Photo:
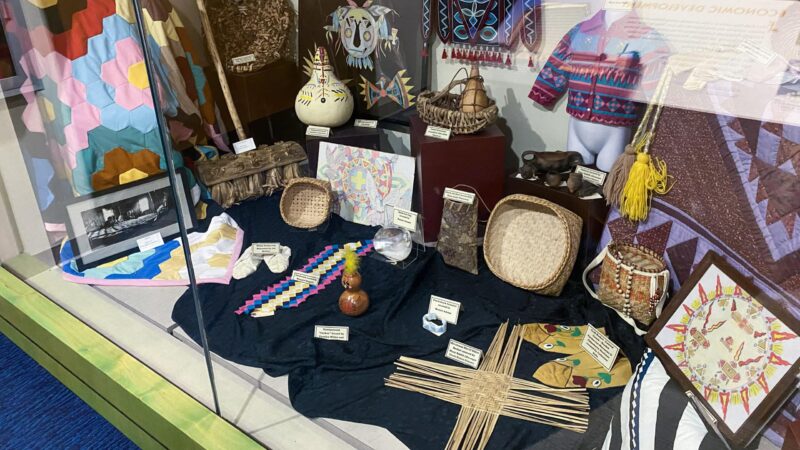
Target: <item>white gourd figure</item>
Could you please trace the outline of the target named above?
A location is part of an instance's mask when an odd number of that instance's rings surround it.
[[[349,120],[354,108],[354,102],[350,89],[335,76],[326,51],[323,47],[318,47],[314,59],[314,68],[310,80],[301,89],[296,98],[295,109],[298,118],[307,125],[333,127],[341,126]]]

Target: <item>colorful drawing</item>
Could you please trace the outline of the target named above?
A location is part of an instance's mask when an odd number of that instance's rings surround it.
[[[800,340],[796,332],[758,301],[716,263],[710,263],[688,292],[654,338],[668,356],[734,434],[738,432],[753,413],[770,394],[780,380],[789,373],[800,356]]]
[[[337,33],[339,38],[337,48],[343,48],[348,55],[346,61],[349,66],[364,69],[372,70],[374,66],[371,56],[377,50],[382,50],[379,44],[383,43],[387,49],[398,44],[395,30],[390,30],[386,16],[395,11],[387,7],[375,4],[373,6],[373,0],[367,0],[360,8],[354,0],[348,0],[348,6],[341,6],[330,15],[332,24],[325,26],[329,42],[333,41],[333,33]]]
[[[319,149],[319,158],[317,178],[330,181],[333,191],[337,198],[334,204],[334,211],[346,220],[370,226],[389,225],[391,221],[388,212],[389,206],[410,209],[411,205],[415,167],[415,160],[411,157],[392,154],[366,149],[322,142]]]
[[[390,80],[383,74],[376,83],[371,82],[363,76],[361,76],[362,82],[359,84],[364,101],[368,109],[372,108],[382,99],[387,99],[401,106],[405,109],[414,105],[414,96],[409,92],[415,87],[408,84],[411,80],[410,78],[405,76],[407,70],[401,70]]]

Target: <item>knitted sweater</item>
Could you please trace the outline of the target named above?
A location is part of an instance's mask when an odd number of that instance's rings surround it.
[[[568,92],[567,112],[578,119],[615,126],[632,126],[636,121],[639,111],[633,95],[641,87],[646,93],[655,87],[669,52],[667,46],[657,32],[643,23],[635,13],[629,13],[605,28],[604,13],[602,9],[596,15],[572,28],[562,39],[539,74],[529,95],[531,99],[547,107],[552,107],[561,96]]]

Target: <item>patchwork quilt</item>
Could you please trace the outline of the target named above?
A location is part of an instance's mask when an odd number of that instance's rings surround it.
[[[624,219],[615,211],[609,216],[600,245],[604,246],[611,240],[642,244],[663,255],[671,272],[673,293],[685,280],[709,250],[722,255],[736,268],[794,316],[800,319],[800,176],[800,127],[665,108],[651,151],[667,163],[670,174],[676,178],[675,186],[668,194],[654,199],[652,211],[647,221],[636,225]],[[778,444],[788,421],[797,416],[800,396],[795,396],[765,435]]]
[[[82,272],[77,269],[71,245],[67,242],[62,246],[60,254],[64,279],[81,284],[128,286],[177,286],[189,284],[187,269],[180,238],[177,238],[151,250],[136,253]],[[204,232],[196,232],[189,234],[191,257],[198,284],[206,283],[229,284],[231,279],[234,265],[240,255],[245,234],[234,219],[224,213],[211,219],[208,229]]]

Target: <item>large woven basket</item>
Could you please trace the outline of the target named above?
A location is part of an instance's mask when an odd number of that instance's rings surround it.
[[[527,195],[515,194],[505,198],[496,205],[489,219],[484,242],[484,256],[490,270],[501,279],[515,286],[541,294],[556,296],[560,294],[569,277],[575,262],[580,241],[582,219],[571,211],[546,200]]]
[[[498,108],[494,100],[490,100],[490,105],[481,111],[469,113],[461,112],[459,106],[461,96],[450,92],[455,86],[466,85],[468,79],[452,80],[446,88],[439,92],[425,91],[419,94],[417,106],[418,113],[423,121],[427,124],[447,128],[455,134],[472,134],[480,131],[496,122],[498,114]]]
[[[289,39],[290,23],[293,19],[293,10],[288,0],[207,0],[207,9],[218,51],[227,71],[234,73],[247,73],[256,71],[277,60],[290,56]]]
[[[286,223],[294,227],[307,229],[314,228],[324,223],[330,215],[332,204],[332,196],[330,182],[306,177],[292,179],[284,190],[280,202],[280,212],[283,219]]]

